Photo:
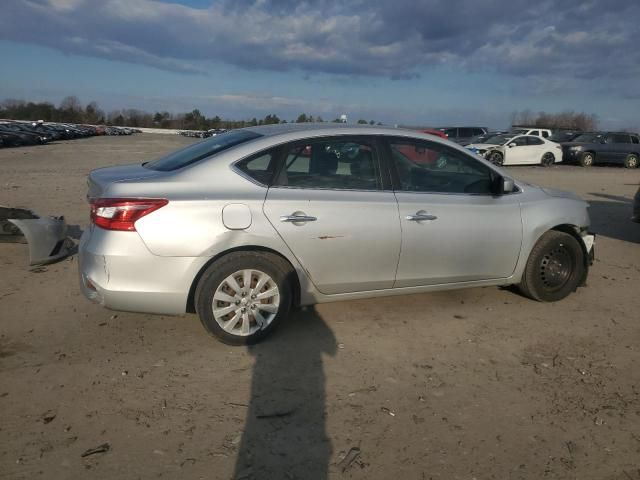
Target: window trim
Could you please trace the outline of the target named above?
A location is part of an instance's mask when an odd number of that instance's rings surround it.
[[[379,135],[330,135],[326,136],[313,137],[286,142],[280,145],[279,161],[271,181],[269,188],[282,188],[296,190],[330,191],[353,192],[388,192],[393,191],[390,187],[390,178],[386,177],[383,170],[382,153],[380,147]],[[319,143],[328,141],[363,143],[370,144],[372,148],[373,159],[378,168],[378,180],[380,183],[380,188],[374,189],[361,189],[326,187],[312,187],[300,186],[280,185],[276,184],[283,173],[286,165],[287,152],[292,148],[299,146],[307,145],[315,142]]]
[[[477,162],[489,170],[491,177],[491,182],[495,182],[495,176],[504,177],[501,173],[485,163],[479,161],[471,155],[448,146],[442,143],[409,137],[397,136],[385,136],[382,140],[384,151],[384,160],[391,174],[392,182],[392,189],[394,193],[420,194],[423,195],[471,196],[475,197],[479,196],[496,198],[497,197],[510,195],[523,192],[518,186],[513,192],[500,195],[492,193],[442,192],[410,191],[400,189],[401,184],[398,172],[394,162],[391,146],[392,142],[420,142],[438,146],[445,150],[447,150],[468,158],[472,161]]]

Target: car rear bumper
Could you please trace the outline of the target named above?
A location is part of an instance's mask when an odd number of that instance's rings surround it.
[[[194,279],[207,260],[203,257],[165,257],[153,255],[136,232],[109,231],[94,227],[84,232],[80,241],[78,259],[81,292],[90,300],[111,309],[117,310],[164,314],[182,314],[186,312],[188,296]]]

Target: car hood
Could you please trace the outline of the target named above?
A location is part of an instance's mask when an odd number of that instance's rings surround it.
[[[465,146],[466,148],[485,149],[500,147],[502,145],[491,144],[480,143],[476,144],[469,144]]]

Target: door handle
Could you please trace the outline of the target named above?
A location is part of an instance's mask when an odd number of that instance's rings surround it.
[[[294,214],[292,215],[286,215],[280,216],[280,221],[283,222],[291,222],[295,223],[300,222],[305,222],[316,221],[317,219],[316,217],[305,215]]]
[[[423,212],[419,212],[417,213],[412,215],[408,215],[404,218],[409,221],[419,221],[436,220],[438,217],[434,215],[428,214]]]

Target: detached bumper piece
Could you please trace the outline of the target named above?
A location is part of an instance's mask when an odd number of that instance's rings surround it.
[[[67,226],[63,216],[41,218],[32,211],[25,209],[0,207],[0,243],[27,243],[29,247],[30,265],[41,265],[51,263],[68,256],[71,252],[74,245],[71,239],[67,237]]]

